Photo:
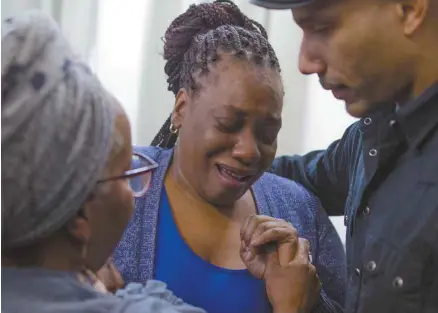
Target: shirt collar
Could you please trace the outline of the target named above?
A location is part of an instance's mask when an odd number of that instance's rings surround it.
[[[396,119],[405,135],[409,146],[416,148],[420,148],[420,147],[427,137],[438,125],[438,81],[437,81],[420,95],[399,108],[396,113]]]

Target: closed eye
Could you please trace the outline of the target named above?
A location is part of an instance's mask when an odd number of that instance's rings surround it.
[[[238,132],[242,129],[244,122],[237,121],[231,121],[227,119],[217,119],[217,129],[225,133],[234,133]]]

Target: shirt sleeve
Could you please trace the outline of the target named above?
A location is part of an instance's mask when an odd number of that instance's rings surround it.
[[[325,150],[313,151],[304,155],[282,156],[276,158],[273,162],[270,172],[295,181],[301,184],[318,197],[321,201],[324,208],[329,215],[343,215],[345,203],[348,195],[349,185],[349,171],[353,158],[356,154],[359,145],[360,135],[358,128],[359,125],[357,121],[347,129],[341,139],[334,142]]]
[[[316,256],[314,264],[322,284],[321,304],[325,304],[321,307],[330,310],[322,312],[342,312],[345,302],[346,288],[347,284],[346,265],[346,260],[345,251],[341,240],[334,226],[323,209],[319,206],[316,217],[317,237],[317,247],[315,255]]]
[[[343,307],[339,305],[339,304],[332,300],[326,295],[324,291],[321,291],[321,293],[319,301],[315,308],[310,312],[313,313],[343,313],[344,311]]]
[[[130,283],[123,289],[117,291],[116,296],[123,300],[123,307],[116,313],[206,313],[204,310],[190,305],[184,302],[173,294],[169,289],[168,291],[166,284],[160,281],[150,280],[145,285],[137,283]]]

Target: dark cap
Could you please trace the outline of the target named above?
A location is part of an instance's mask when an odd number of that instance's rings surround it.
[[[315,1],[316,0],[250,0],[251,3],[264,8],[269,9],[276,9],[278,10],[291,9],[307,5]]]

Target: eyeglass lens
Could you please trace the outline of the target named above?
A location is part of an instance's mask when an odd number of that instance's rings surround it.
[[[149,187],[152,175],[152,171],[148,171],[139,175],[129,178],[129,183],[135,197],[136,196],[142,196],[146,192]],[[136,155],[133,155],[132,164],[132,169],[137,169],[147,167],[151,165],[148,160]]]

